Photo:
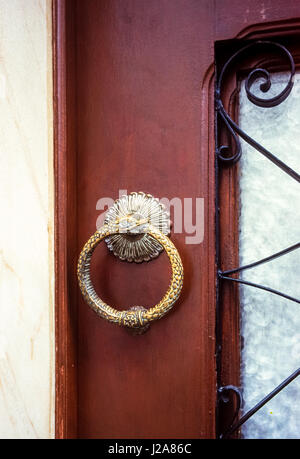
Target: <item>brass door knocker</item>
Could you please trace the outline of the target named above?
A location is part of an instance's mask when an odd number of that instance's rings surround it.
[[[150,195],[141,192],[123,196],[115,201],[114,205],[108,210],[103,226],[95,232],[85,244],[79,256],[77,271],[79,286],[86,302],[101,318],[133,330],[138,334],[145,332],[149,327],[150,322],[161,318],[170,311],[179,297],[183,284],[183,265],[178,251],[167,235],[169,231],[169,216],[161,203]],[[158,256],[164,248],[168,256],[172,270],[171,280],[167,291],[159,303],[149,309],[139,306],[133,306],[129,310],[119,311],[102,301],[97,294],[92,284],[90,274],[90,264],[93,252],[97,246],[104,238],[109,249],[122,260],[139,262],[148,261]]]

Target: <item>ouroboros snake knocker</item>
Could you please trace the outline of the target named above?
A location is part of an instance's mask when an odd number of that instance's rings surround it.
[[[153,204],[154,197],[141,193],[133,193],[122,200],[133,204],[134,209],[125,209],[131,211],[127,214],[121,216],[121,212],[117,212],[118,215],[114,221],[106,220],[102,227],[97,230],[89,239],[84,246],[80,254],[77,267],[77,273],[80,289],[85,300],[90,307],[102,318],[108,321],[128,328],[134,330],[137,334],[141,334],[149,328],[150,322],[160,319],[169,312],[180,295],[183,284],[183,265],[179,254],[176,248],[167,235],[162,232],[158,227],[152,224],[151,217],[159,205],[158,200]],[[100,299],[92,284],[90,274],[90,264],[93,253],[98,244],[104,239],[106,240],[113,235],[119,235],[124,238],[124,244],[127,246],[134,243],[136,238],[142,235],[146,235],[155,241],[160,247],[166,251],[171,265],[172,273],[171,280],[167,291],[159,303],[149,309],[139,306],[134,306],[127,310],[120,311],[110,306]],[[150,211],[145,212],[144,201],[151,201]],[[151,259],[151,254],[152,244],[148,250],[150,257],[144,259]],[[119,200],[114,203],[118,208]],[[136,209],[138,201],[140,208]],[[128,235],[133,238],[130,242]],[[124,201],[121,206],[124,210]],[[135,261],[141,261],[138,257]]]

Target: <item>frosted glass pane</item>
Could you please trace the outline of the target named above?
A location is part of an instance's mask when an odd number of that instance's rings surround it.
[[[300,305],[294,302],[249,286],[242,286],[240,291],[241,297],[241,318],[242,352],[241,382],[245,404],[243,408],[244,414],[300,366]],[[300,241],[299,184],[249,145],[242,141],[242,156],[240,163],[240,265],[245,265],[270,255]],[[239,124],[245,132],[299,173],[300,169],[300,76],[297,74],[294,87],[289,97],[277,107],[269,108],[257,107],[248,100],[243,83],[241,87]],[[300,438],[300,376],[244,424],[241,435],[245,438]],[[296,298],[300,298],[299,259],[299,249],[278,259],[255,268],[241,272],[241,278],[279,290]],[[289,78],[283,72],[272,76],[272,86],[267,96],[278,94]],[[259,84],[255,84],[254,93],[262,97],[267,97],[259,89]]]

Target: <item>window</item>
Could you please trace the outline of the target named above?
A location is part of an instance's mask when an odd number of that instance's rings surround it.
[[[300,337],[298,332],[300,321],[299,300],[300,294],[298,280],[299,216],[297,203],[299,184],[299,177],[295,171],[299,170],[299,146],[297,141],[300,121],[300,79],[298,74],[292,89],[293,65],[281,44],[260,42],[244,44],[247,58],[242,71],[234,69],[237,83],[226,83],[225,91],[226,105],[231,118],[223,115],[222,106],[217,106],[217,141],[220,209],[219,224],[219,266],[220,270],[219,315],[219,382],[222,403],[228,401],[229,392],[235,395],[234,399],[244,399],[243,416],[247,416],[255,405],[261,401],[288,377],[290,384],[266,405],[262,403],[258,410],[243,423],[242,434],[243,438],[299,438],[299,407],[295,406],[295,399],[299,399],[300,381],[295,379],[299,373]],[[266,73],[262,71],[251,73],[248,80],[244,78],[244,70],[254,59],[253,49],[266,52],[268,67],[272,71],[270,85],[266,86]],[[223,354],[231,348],[227,345],[230,340],[235,343],[234,366],[240,365],[240,372],[233,383],[224,382],[224,375],[230,362],[230,357]],[[231,238],[231,249],[235,255],[229,257],[230,250],[226,244],[226,227],[221,228],[229,217],[238,219],[239,240]],[[287,63],[287,72],[278,72],[278,56],[272,51],[278,51]],[[223,324],[230,316],[223,308],[233,309],[235,324]],[[233,194],[232,201],[224,197],[224,175],[226,188]],[[224,140],[229,133],[233,139],[228,148],[222,147]],[[249,101],[246,91],[247,82],[251,92]],[[228,283],[237,285],[232,290],[228,292]],[[240,54],[239,50],[231,62],[231,57],[227,61],[231,64]],[[239,269],[253,263],[252,269]],[[222,203],[227,207],[224,220]],[[269,100],[273,101],[269,107],[263,107]],[[263,264],[255,262],[267,258]],[[230,118],[238,119],[237,125]],[[233,409],[238,412],[239,403]],[[279,252],[281,257],[272,257]],[[261,104],[255,97],[263,99]],[[216,99],[219,94],[217,85]]]

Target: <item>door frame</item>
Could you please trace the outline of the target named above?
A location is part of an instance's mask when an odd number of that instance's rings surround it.
[[[55,285],[55,350],[56,354],[55,407],[55,437],[60,439],[77,437],[77,355],[76,342],[77,338],[76,309],[76,290],[74,266],[74,261],[77,257],[76,250],[76,196],[74,190],[76,179],[76,146],[74,132],[71,124],[75,117],[75,93],[74,80],[71,76],[72,69],[75,70],[75,55],[70,44],[75,42],[75,32],[74,17],[70,0],[53,0],[52,5],[53,31],[53,78],[54,96],[53,100],[54,112],[54,169],[55,191]]]

